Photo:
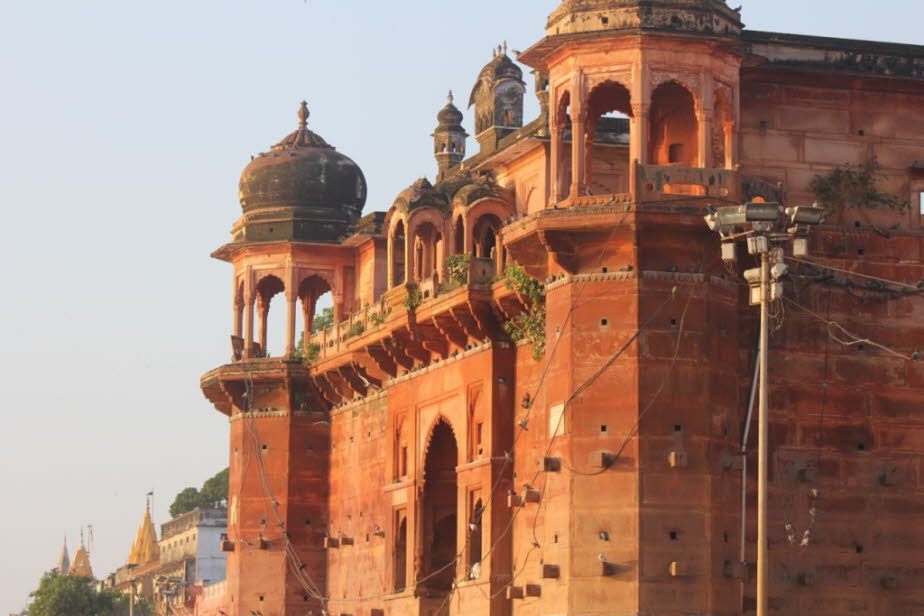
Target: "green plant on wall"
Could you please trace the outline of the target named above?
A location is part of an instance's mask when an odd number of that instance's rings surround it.
[[[378,326],[383,324],[388,316],[391,312],[391,308],[389,308],[381,313],[374,313],[370,315],[370,321],[374,326]]]
[[[407,285],[408,294],[403,303],[408,310],[415,310],[422,302],[422,294],[416,285]]]
[[[468,276],[470,265],[470,255],[466,253],[451,255],[447,257],[445,262],[448,275],[448,279],[451,284],[460,286],[466,284],[468,280]]]
[[[345,335],[346,338],[351,338],[357,336],[361,334],[365,331],[365,325],[361,322],[357,321],[350,326],[346,332]]]
[[[307,346],[307,350],[304,341],[304,331],[300,337],[295,352],[291,357],[292,360],[300,362],[307,367],[313,364],[319,359],[320,353],[320,344],[308,342]]]
[[[905,213],[911,206],[910,201],[902,199],[896,195],[880,190],[879,185],[884,178],[878,159],[874,157],[858,165],[845,164],[837,167],[828,173],[816,175],[810,183],[810,187],[815,194],[819,205],[832,211],[839,212],[849,208],[865,208],[870,209],[887,208]]]
[[[504,270],[507,288],[513,290],[526,299],[528,305],[526,310],[505,323],[504,328],[514,341],[526,340],[531,345],[533,357],[537,362],[544,355],[546,344],[546,315],[545,290],[542,283],[528,275],[523,268],[517,265],[508,265]]]

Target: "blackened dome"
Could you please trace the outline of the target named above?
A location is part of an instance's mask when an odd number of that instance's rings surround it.
[[[240,202],[245,213],[264,208],[296,208],[315,212],[320,219],[343,218],[353,222],[359,218],[366,199],[366,184],[364,176],[358,165],[348,157],[338,152],[317,134],[307,129],[308,108],[303,101],[299,113],[299,128],[272,147],[270,151],[256,156],[244,170],[240,178],[239,191]]]

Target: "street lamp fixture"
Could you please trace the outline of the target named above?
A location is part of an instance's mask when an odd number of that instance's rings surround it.
[[[794,257],[808,256],[808,238],[810,227],[823,223],[826,211],[816,205],[784,208],[776,203],[748,203],[738,206],[728,206],[715,209],[704,217],[710,229],[719,233],[722,239],[722,259],[728,263],[737,260],[735,240],[745,237],[749,254],[759,257],[760,267],[746,270],[743,274],[749,286],[749,304],[760,305],[759,388],[759,427],[757,577],[757,616],[768,616],[767,491],[768,456],[768,370],[769,302],[783,298],[782,280],[788,269],[784,262],[784,245],[791,240]]]

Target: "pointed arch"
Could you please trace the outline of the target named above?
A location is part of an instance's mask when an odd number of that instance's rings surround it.
[[[697,166],[699,143],[696,94],[687,85],[675,80],[669,80],[657,86],[652,94],[650,111],[649,152],[650,163],[660,165]]]

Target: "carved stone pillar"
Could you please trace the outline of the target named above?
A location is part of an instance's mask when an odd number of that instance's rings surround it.
[[[286,340],[285,357],[291,357],[295,352],[295,338],[297,302],[297,298],[294,293],[286,294],[287,304],[287,323]]]
[[[551,140],[550,163],[549,167],[550,171],[550,203],[556,203],[562,200],[561,176],[560,169],[562,162],[564,125],[556,116],[551,123]]]
[[[713,111],[710,109],[695,112],[698,123],[698,149],[697,166],[701,168],[709,168],[713,167],[712,137],[713,137]]]
[[[649,132],[649,105],[633,105],[633,114],[630,120],[630,138],[629,157],[630,161],[629,172],[629,191],[635,199],[638,193],[638,164],[648,164]]]
[[[265,299],[263,295],[259,295],[257,303],[257,311],[259,314],[259,342],[263,356],[268,356],[267,348],[268,328],[268,315],[270,303],[270,300]]]
[[[728,121],[724,123],[725,155],[724,168],[729,169],[734,169],[737,164],[738,157],[737,148],[738,139],[736,133],[736,125],[734,121]]]
[[[572,201],[585,193],[584,181],[585,177],[586,147],[586,138],[585,125],[587,117],[587,112],[580,108],[572,107],[572,179],[570,195]]]
[[[243,357],[247,358],[252,357],[252,349],[254,338],[254,309],[255,299],[253,291],[246,291],[244,300],[246,308],[246,314],[244,334],[245,345]]]

